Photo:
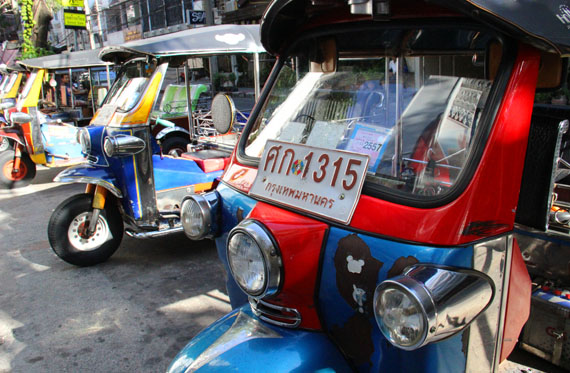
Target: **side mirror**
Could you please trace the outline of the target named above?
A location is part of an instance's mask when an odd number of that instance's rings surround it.
[[[222,93],[218,93],[212,100],[212,105],[211,110],[214,127],[220,134],[225,134],[229,132],[233,125],[235,120],[236,114],[236,110],[235,105],[232,98],[227,95]]]
[[[13,123],[22,124],[32,122],[33,118],[30,114],[19,112],[15,112],[10,115],[10,119]]]
[[[13,102],[2,102],[4,103],[0,103],[0,110],[4,110],[9,109],[15,106],[15,103]]]

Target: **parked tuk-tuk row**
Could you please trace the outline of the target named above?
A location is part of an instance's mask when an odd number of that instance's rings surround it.
[[[77,127],[88,123],[97,107],[97,99],[105,95],[110,83],[109,64],[98,59],[99,50],[91,50],[31,59],[19,63],[25,69],[26,79],[16,79],[11,92],[7,94],[7,99],[2,99],[2,107],[7,114],[6,119],[0,126],[0,137],[14,143],[13,150],[0,153],[0,185],[4,188],[12,188],[26,186],[35,177],[36,165],[52,167],[64,167],[83,162],[84,157],[77,139]],[[74,78],[82,77],[81,81],[76,80],[77,87],[72,84]],[[101,72],[106,75],[106,80],[100,81]],[[17,98],[18,87],[21,88]],[[97,86],[93,81],[97,78]],[[25,75],[20,70],[19,75]]]
[[[565,337],[570,331],[570,168],[567,106],[534,103],[537,92],[553,92],[567,85],[570,3],[521,2],[509,7],[499,0],[384,0],[342,1],[273,0],[264,13],[262,24],[209,26],[105,48],[97,56],[105,70],[113,63],[117,77],[87,127],[78,127],[38,116],[37,103],[48,68],[26,64],[31,71],[14,110],[2,103],[4,110],[12,110],[0,133],[16,143],[10,164],[13,179],[32,162],[50,164],[56,152],[41,146],[42,129],[57,125],[72,129],[84,163],[65,169],[54,180],[87,184],[85,193],[69,197],[54,210],[48,225],[48,238],[54,252],[65,261],[82,267],[106,261],[119,247],[124,233],[134,238],[155,238],[182,231],[192,240],[213,239],[227,275],[227,289],[233,310],[192,339],[170,364],[169,372],[220,371],[316,371],[495,372],[517,345],[570,370],[570,345]],[[20,72],[13,71],[0,91],[7,103]],[[94,109],[98,100],[90,95]]]

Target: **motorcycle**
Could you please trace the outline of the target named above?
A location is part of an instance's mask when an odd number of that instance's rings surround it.
[[[227,123],[206,114],[200,109],[209,94],[213,107],[235,107],[239,105],[253,105],[253,100],[259,88],[260,55],[263,51],[258,38],[258,26],[221,25],[194,29],[105,48],[101,51],[100,58],[122,66],[103,104],[88,127],[79,129],[78,140],[89,163],[69,168],[57,175],[55,181],[87,184],[85,193],[73,196],[61,203],[52,214],[48,226],[48,236],[51,247],[60,258],[69,263],[80,266],[94,265],[106,260],[119,248],[124,231],[133,238],[154,238],[183,231],[186,222],[180,219],[181,200],[188,194],[211,190],[217,183],[239,136],[238,123],[234,114]],[[233,61],[243,63],[239,66],[242,76],[255,83],[253,90],[246,86],[234,92],[236,102],[227,94],[216,94],[216,86],[210,84],[207,76],[192,80],[198,70],[217,64],[221,75],[223,62]],[[181,114],[186,115],[188,146],[180,156],[170,156],[164,147],[174,133],[184,131],[180,126]],[[181,88],[179,68],[184,71],[184,83]],[[217,72],[210,67],[211,76]],[[181,102],[190,109],[181,108]]]
[[[62,99],[69,94],[70,105],[62,108],[57,97],[57,83],[54,78],[55,74],[67,76],[75,72],[79,73],[86,70],[88,75],[98,70],[108,68],[108,64],[98,59],[96,51],[91,50],[43,57],[21,61],[20,65],[31,71],[14,108],[12,102],[7,104],[9,114],[0,128],[0,138],[7,139],[15,144],[14,149],[0,154],[0,188],[15,188],[27,186],[36,175],[36,165],[51,167],[63,167],[84,162],[80,146],[76,140],[77,126],[92,116],[92,109],[96,108],[95,95],[91,95],[91,100],[83,102],[85,106],[81,107],[77,106],[79,100],[75,99],[72,88],[60,85]],[[49,100],[39,98],[52,92],[56,94]],[[49,109],[42,107],[47,101],[53,104]],[[49,81],[49,88],[44,86],[45,79]],[[104,88],[99,85],[99,91]]]
[[[533,105],[536,90],[554,90],[564,82],[567,64],[561,57],[570,51],[567,36],[568,6],[541,2],[521,2],[513,9],[496,0],[486,1],[329,1],[273,0],[265,11],[260,31],[262,44],[278,58],[216,190],[189,196],[182,203],[182,219],[190,219],[184,233],[194,239],[213,237],[228,276],[227,290],[234,310],[202,331],[173,359],[168,372],[221,371],[259,371],[492,372],[513,350],[537,296],[528,267],[554,283],[559,272],[568,277],[568,256],[558,262],[556,273],[538,269],[543,248],[536,237],[551,243],[550,254],[569,242],[570,223],[568,188],[559,183],[568,173],[565,111]],[[528,323],[538,322],[533,331],[549,331],[560,356],[566,332],[557,327],[551,312],[532,314]],[[531,237],[536,249],[533,256],[521,236]],[[547,293],[552,306],[562,307],[563,300]],[[541,321],[551,316],[551,325]],[[557,174],[558,164],[566,170]]]

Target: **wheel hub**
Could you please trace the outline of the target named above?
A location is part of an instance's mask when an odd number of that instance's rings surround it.
[[[25,177],[27,173],[27,168],[24,162],[20,162],[20,167],[15,173],[13,167],[14,163],[15,162],[12,161],[5,163],[3,167],[3,173],[6,178],[12,181],[19,181],[25,178]]]
[[[77,250],[84,251],[88,251],[96,249],[112,238],[112,235],[107,222],[103,216],[99,216],[94,232],[88,237],[84,234],[85,230],[84,229],[87,219],[89,213],[84,212],[74,218],[71,223],[68,230],[68,237],[69,241]]]

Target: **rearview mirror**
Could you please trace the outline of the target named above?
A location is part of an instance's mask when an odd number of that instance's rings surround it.
[[[557,89],[563,84],[566,77],[567,61],[566,59],[562,59],[560,55],[546,52],[541,52],[541,60],[537,83],[537,89]]]
[[[236,114],[236,109],[233,101],[231,97],[227,95],[222,93],[218,93],[213,99],[211,108],[212,118],[213,124],[215,129],[221,134],[225,134],[229,132],[232,127],[235,120]]]
[[[13,123],[22,124],[31,122],[33,118],[30,114],[19,112],[15,112],[10,115],[10,119]]]

